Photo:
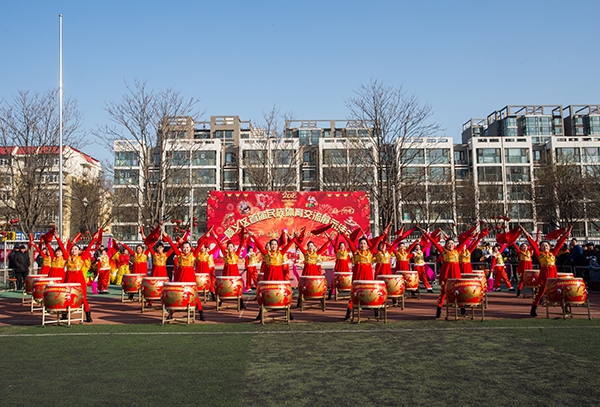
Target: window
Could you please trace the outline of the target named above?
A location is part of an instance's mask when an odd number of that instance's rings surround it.
[[[138,184],[139,180],[138,170],[114,170],[115,181],[115,185],[127,185]]]
[[[450,182],[450,173],[451,167],[430,167],[427,169],[428,177],[430,182]]]
[[[263,150],[247,150],[243,151],[243,159],[244,165],[260,165],[265,163],[265,151]]]
[[[188,151],[172,151],[171,153],[170,151],[171,159],[171,165],[176,166],[189,166],[190,164],[190,156]]]
[[[482,149],[477,149],[477,163],[481,163],[485,164],[490,163],[501,163],[501,152],[499,148],[484,148]]]
[[[226,183],[236,183],[238,180],[238,171],[236,170],[224,170],[223,175],[223,181]]]
[[[580,153],[579,148],[571,147],[569,148],[556,148],[556,158],[558,162],[566,163],[571,162],[580,162]]]
[[[478,182],[502,182],[502,167],[498,167],[494,166],[495,167],[478,167]]]
[[[596,163],[600,162],[600,148],[594,147],[586,147],[588,148],[583,148],[583,162],[592,163]]]
[[[295,169],[283,168],[274,168],[272,172],[273,180],[276,185],[284,185],[292,187],[296,184],[296,174]]]
[[[521,203],[510,203],[508,210],[508,216],[514,220],[515,219],[519,220],[522,219],[531,219],[533,216],[533,208],[531,204]]]
[[[316,181],[316,170],[312,169],[306,169],[302,170],[302,181],[307,182],[312,182]]]
[[[467,161],[465,151],[454,151],[454,161],[456,165],[464,165],[468,164],[468,159]]]
[[[225,165],[235,165],[237,160],[236,159],[236,154],[233,152],[226,152],[225,155]]]
[[[524,148],[505,148],[505,163],[529,163],[529,153],[528,149]]]
[[[411,164],[425,164],[424,155],[424,149],[405,149],[401,151],[401,162]]]
[[[321,134],[321,130],[299,130],[298,134],[299,140],[300,145],[317,145]]]
[[[182,184],[188,184],[189,182],[189,170],[181,169],[171,169],[169,172],[168,179],[168,183],[171,184],[181,185]]]
[[[133,152],[115,152],[115,167],[127,167],[138,166],[138,157],[137,153]]]
[[[216,184],[216,169],[194,169],[192,172],[192,182],[195,184]]]
[[[532,191],[530,185],[507,185],[507,199],[512,201],[519,200],[532,200]]]
[[[469,177],[469,169],[457,169],[456,168],[455,173],[456,180],[467,180]]]
[[[293,164],[295,151],[293,150],[277,150],[273,152],[274,165],[288,165]]]
[[[425,169],[421,167],[407,167],[402,169],[402,182],[420,182],[424,181],[425,175]]]
[[[214,138],[221,139],[233,139],[233,131],[231,130],[217,130],[213,132]]]
[[[450,164],[449,153],[449,149],[427,149],[428,163],[431,164]]]
[[[528,167],[515,166],[506,167],[507,182],[530,182],[530,168]]]
[[[372,150],[368,149],[348,149],[349,160],[349,164],[354,166],[363,165],[368,165],[373,163]]]
[[[481,201],[488,201],[503,200],[503,189],[501,185],[484,185],[479,187],[479,193]]]
[[[330,149],[328,150],[323,150],[323,163],[327,165],[347,165],[346,150],[336,150]]]
[[[315,152],[313,151],[307,151],[303,152],[303,162],[309,164],[316,164],[315,161]]]
[[[212,166],[216,165],[216,151],[193,151],[192,154],[192,165],[197,166]]]

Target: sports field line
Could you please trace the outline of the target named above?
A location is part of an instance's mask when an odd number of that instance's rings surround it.
[[[414,332],[437,332],[476,331],[524,330],[539,329],[551,330],[568,329],[600,329],[600,326],[532,326],[530,327],[467,327],[445,328],[413,328],[391,329],[355,330],[316,330],[294,331],[253,331],[235,332],[227,331],[205,332],[103,332],[56,333],[24,334],[0,334],[0,338],[27,337],[48,337],[81,336],[126,336],[135,335],[139,336],[146,335],[150,336],[157,335],[259,335],[270,335],[325,334],[344,334],[367,333],[391,333]]]

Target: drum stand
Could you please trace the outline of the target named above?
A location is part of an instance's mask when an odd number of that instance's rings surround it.
[[[161,326],[167,323],[171,324],[172,323],[180,323],[178,322],[185,323],[187,326],[191,323],[195,323],[195,313],[196,309],[195,305],[189,305],[184,309],[171,310],[167,310],[163,303],[162,308],[162,317]],[[183,318],[177,318],[173,317],[173,313],[180,311],[185,311],[187,315]],[[169,316],[170,314],[171,318],[165,318]]]
[[[74,308],[69,307],[64,311],[56,311],[48,312],[43,305],[42,310],[42,326],[44,327],[49,324],[55,324],[60,325],[66,322],[67,326],[70,327],[72,322],[79,322],[79,324],[83,324],[84,314],[84,307],[83,303],[80,307]],[[52,314],[56,314],[56,321],[47,321],[46,318],[52,316]],[[72,314],[77,314],[80,313],[80,317],[76,318],[72,318]],[[67,319],[62,319],[63,314],[67,315]]]
[[[412,297],[415,292],[418,300],[420,300],[420,287],[415,288],[417,289],[405,289],[405,293],[404,295],[406,298],[406,294],[410,292],[411,294],[410,296]]]
[[[241,293],[238,297],[232,298],[233,297],[221,298],[217,293],[216,298],[216,311],[219,312],[219,310],[237,308],[238,313],[239,312],[241,311],[241,303],[242,297]],[[237,301],[237,306],[228,306],[218,305],[221,303],[226,300],[232,300],[232,299]]]
[[[400,306],[401,310],[404,310],[405,302],[404,294],[397,296],[392,296],[388,295],[388,299],[396,300],[396,304],[392,303],[392,305],[387,305],[387,307],[393,307],[398,308],[398,303],[402,304]]]
[[[360,323],[361,319],[361,310],[364,309],[370,309],[377,310],[381,313],[383,310],[384,319],[384,323],[387,323],[387,307],[385,304],[381,307],[361,307],[360,303],[356,304],[353,304],[352,309],[351,323],[352,322],[354,322],[354,318],[355,310],[357,310],[357,323]],[[380,313],[379,316],[374,318],[375,320],[379,321],[381,318]],[[369,316],[367,319],[370,320]]]
[[[127,302],[139,302],[142,300],[141,289],[141,288],[134,293],[127,293],[123,290],[122,289],[121,297],[121,301],[122,303],[126,302],[125,297],[126,294],[129,298],[129,295],[133,294],[133,299],[127,299]],[[136,298],[137,295],[137,300]]]
[[[336,287],[334,287],[334,297],[336,302],[339,299],[351,299],[351,290],[340,290]],[[340,295],[340,293],[344,293],[344,296]]]
[[[290,306],[288,305],[284,307],[266,307],[262,304],[260,310],[260,314],[261,318],[260,319],[261,325],[264,325],[265,315],[266,311],[275,311],[284,310],[285,312],[283,319],[287,324],[289,324],[291,311],[290,310]],[[272,317],[273,321],[278,320],[276,319],[281,319],[281,317]]]
[[[484,311],[486,307],[484,299],[483,301],[476,305],[471,305],[461,306],[460,307],[456,300],[453,305],[454,315],[454,320],[457,321],[459,314],[459,309],[466,308],[471,308],[471,320],[474,320],[474,314],[475,308],[481,308],[481,321],[484,321]],[[446,301],[446,315],[445,319],[448,320],[449,312],[449,308],[450,306],[448,301]],[[465,312],[465,317],[467,316]]]
[[[300,294],[299,298],[300,310],[303,311],[305,307],[304,302],[307,300],[315,300],[320,302],[320,305],[316,304],[313,304],[305,308],[320,308],[324,313],[326,309],[326,298],[327,292],[326,290],[322,297],[311,297],[305,298],[303,294]]]
[[[145,309],[152,309],[159,310],[162,308],[161,299],[160,297],[156,298],[147,299],[142,294],[140,302],[141,302],[141,313],[144,313]],[[150,301],[159,303],[160,305],[149,305],[145,304]]]
[[[33,302],[33,299],[32,294],[28,293],[26,293],[25,289],[23,289],[22,294],[22,305],[29,304],[27,303]]]
[[[44,309],[43,303],[43,299],[39,300],[39,302],[32,297],[31,302],[31,311],[32,315],[35,311],[43,311]],[[39,307],[35,307],[36,304],[39,304]]]
[[[546,317],[550,318],[549,306],[555,307],[556,305],[561,307],[561,313],[553,313],[553,315],[562,315],[564,320],[568,317],[572,318],[576,315],[586,315],[586,313],[582,313],[574,314],[572,311],[572,307],[587,307],[587,316],[590,321],[591,319],[591,313],[590,308],[589,297],[585,303],[579,304],[570,303],[564,301],[564,299],[560,302],[549,302],[547,297],[545,301],[546,311]]]

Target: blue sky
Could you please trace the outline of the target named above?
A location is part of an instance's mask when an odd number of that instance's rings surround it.
[[[104,109],[105,102],[120,100],[125,90],[125,81],[142,80],[155,90],[173,87],[188,97],[200,98],[199,110],[207,120],[210,115],[238,115],[256,122],[274,105],[300,119],[345,119],[348,114],[344,102],[360,85],[376,79],[389,86],[400,86],[434,108],[434,120],[446,130],[442,133],[459,141],[462,124],[473,117],[480,118],[509,104],[600,104],[600,53],[598,49],[600,5],[598,1],[511,0],[501,1],[325,1],[150,1],[5,1],[0,16],[0,45],[3,57],[0,66],[0,98],[9,99],[19,90],[40,91],[58,87],[58,14],[63,13],[63,71],[65,96],[76,99],[84,116],[85,132],[109,121]],[[110,155],[92,141],[85,151],[101,159]]]

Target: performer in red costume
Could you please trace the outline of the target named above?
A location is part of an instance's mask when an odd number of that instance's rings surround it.
[[[517,269],[517,273],[519,281],[516,296],[519,297],[524,284],[524,274],[525,270],[530,270],[533,268],[532,263],[532,255],[531,251],[529,247],[526,243],[523,243],[518,247],[515,242],[514,246],[518,253],[519,261]]]
[[[240,237],[241,240],[236,250],[235,245],[229,240],[226,247],[224,247],[222,243],[218,238],[216,234],[211,230],[212,234],[216,241],[218,246],[223,254],[224,262],[224,266],[222,272],[222,276],[232,276],[239,277],[240,275],[238,264],[240,257],[239,257],[244,246],[246,238],[244,235]],[[240,309],[246,309],[243,298],[240,301]]]
[[[461,274],[458,261],[459,257],[459,252],[466,246],[470,239],[467,239],[460,244],[457,249],[455,246],[455,242],[451,239],[446,239],[444,247],[441,246],[438,242],[433,239],[422,229],[421,230],[423,234],[436,248],[441,254],[439,260],[443,261],[439,277],[440,289],[440,293],[438,300],[436,314],[436,318],[441,317],[441,310],[446,297],[446,292],[445,288],[447,280],[450,278],[460,278]]]
[[[247,252],[245,258],[245,264],[246,280],[245,289],[250,290],[255,288],[257,284],[258,271],[257,266],[259,263],[258,256],[254,251],[253,246],[247,246]]]
[[[70,255],[66,263],[66,273],[63,282],[66,283],[78,283],[81,285],[83,296],[84,311],[86,315],[86,322],[92,322],[91,311],[87,299],[87,288],[86,279],[83,270],[85,262],[91,259],[90,253],[92,246],[96,243],[99,234],[97,233],[93,236],[92,240],[83,252],[78,245],[73,244],[70,251]],[[67,252],[58,236],[56,236],[58,244],[63,252]]]
[[[410,254],[414,262],[414,270],[418,272],[419,278],[421,282],[425,287],[428,293],[433,293],[433,290],[429,281],[425,267],[424,254],[421,249],[421,245],[418,243],[414,246],[414,251]],[[419,238],[416,242],[420,241]]]
[[[336,250],[336,260],[334,266],[334,273],[341,273],[350,272],[349,264],[350,260],[350,254],[346,248],[346,242],[339,242],[340,233],[338,234],[334,242],[328,234],[327,236],[329,241],[333,246]],[[328,296],[328,300],[331,300],[332,295],[334,287],[334,283],[332,282],[329,292]]]
[[[321,247],[317,249],[313,241],[309,241],[306,248],[304,248],[300,245],[297,246],[302,253],[304,258],[304,265],[302,273],[302,276],[318,276],[322,275],[322,271],[318,266],[321,260],[320,255],[326,251],[329,245],[329,241],[326,241]]]
[[[502,280],[508,288],[508,291],[515,291],[511,284],[508,278],[502,254],[508,244],[501,245],[497,244],[492,248],[492,265],[491,265],[494,275],[495,282],[494,287],[494,291],[501,291],[500,285],[501,285]]]
[[[256,246],[263,255],[263,262],[266,262],[265,270],[263,278],[263,281],[284,281],[284,272],[283,268],[284,256],[291,246],[293,244],[297,242],[295,237],[289,240],[284,246],[280,247],[279,246],[277,239],[271,239],[264,249],[261,244],[251,232],[250,237],[254,242]],[[256,320],[261,320],[262,308],[256,318]],[[291,313],[290,314],[290,319],[294,319]]]
[[[165,232],[163,235],[174,251],[177,256],[177,263],[179,268],[178,279],[174,282],[196,282],[195,270],[194,266],[195,258],[191,245],[188,241],[184,241],[179,248]],[[202,306],[202,303],[198,297],[196,300],[196,308],[199,313],[199,319],[202,321],[206,321]]]
[[[546,280],[549,278],[557,278],[558,274],[556,266],[556,256],[570,235],[572,229],[571,225],[559,238],[556,244],[552,250],[548,241],[543,241],[538,245],[527,231],[522,227],[521,227],[540,264],[540,271],[538,283],[537,293],[533,300],[532,306],[530,312],[531,316],[536,317],[537,315],[536,309],[545,293],[546,287]]]
[[[34,249],[41,256],[43,260],[42,266],[37,274],[42,275],[48,275],[50,271],[52,259],[50,257],[48,249],[46,248],[41,249],[40,246],[36,245],[33,240],[33,236],[34,235],[30,234],[29,247]],[[34,254],[33,258],[36,258],[35,253]]]
[[[353,266],[352,270],[353,274],[352,281],[363,280],[373,280],[373,269],[372,264],[373,260],[373,256],[376,252],[376,249],[388,233],[389,229],[389,224],[385,229],[384,233],[377,237],[371,242],[365,237],[361,237],[358,242],[358,248],[355,247],[351,239],[345,236],[347,235],[342,235],[346,240],[353,254],[352,259]],[[349,320],[352,308],[352,299],[349,302],[344,320]],[[377,309],[375,310],[376,317],[378,315]]]

